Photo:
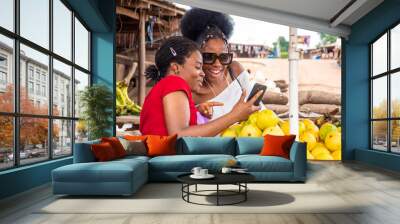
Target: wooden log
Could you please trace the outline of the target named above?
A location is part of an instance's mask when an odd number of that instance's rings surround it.
[[[289,108],[287,105],[271,104],[265,104],[265,106],[266,108],[271,110],[275,112],[276,114],[280,114],[288,112]]]
[[[336,114],[341,114],[341,106],[329,104],[304,104],[300,106],[300,111],[306,113],[313,113],[324,114],[329,113],[337,109],[340,111]]]
[[[308,104],[324,104],[341,105],[341,98],[340,94],[333,94],[328,92],[311,90],[309,91],[300,91],[299,94],[299,105]]]
[[[264,104],[273,104],[286,105],[288,102],[288,97],[281,93],[272,92],[270,91],[266,91],[264,95],[262,100]]]
[[[124,80],[127,85],[129,85],[129,84],[135,73],[138,66],[138,63],[137,62],[133,62],[131,67],[127,75],[126,76],[125,78],[124,76]]]
[[[175,12],[180,15],[183,15],[186,11],[183,9],[179,7],[175,6],[171,4],[166,4],[163,2],[151,0],[143,0],[141,1],[146,2],[152,5],[162,8],[162,9],[170,11]]]
[[[128,123],[130,124],[139,125],[140,121],[140,116],[134,115],[127,115],[123,116],[117,116],[116,119],[116,123],[119,124],[123,124]]]
[[[124,64],[118,63],[116,65],[116,80],[119,81],[123,80],[125,76],[125,70],[126,66]]]
[[[117,14],[124,15],[129,17],[135,20],[140,20],[140,15],[137,15],[139,14],[133,11],[133,10],[118,6],[117,5],[116,10]]]

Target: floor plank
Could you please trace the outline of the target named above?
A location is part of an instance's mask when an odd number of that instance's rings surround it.
[[[115,224],[181,224],[218,224],[222,223],[237,224],[260,224],[264,223],[273,224],[288,223],[315,224],[324,223],[331,224],[335,223],[346,224],[363,224],[376,223],[383,224],[400,223],[400,174],[354,162],[310,162],[308,168],[308,183],[314,183],[322,186],[340,197],[347,202],[362,205],[361,213],[353,214],[37,214],[33,212],[42,206],[54,201],[56,197],[52,195],[50,186],[46,185],[4,200],[0,201],[0,223],[31,224],[62,224],[71,223],[90,224],[94,223]]]

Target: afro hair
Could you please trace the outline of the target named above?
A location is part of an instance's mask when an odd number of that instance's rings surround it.
[[[234,25],[233,19],[228,15],[218,12],[197,8],[193,8],[186,12],[182,19],[180,24],[182,35],[194,41],[197,41],[200,35],[205,31],[208,26],[215,26],[219,28],[228,39],[229,39],[232,34],[233,29]]]

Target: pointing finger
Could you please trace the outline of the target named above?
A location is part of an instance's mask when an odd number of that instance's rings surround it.
[[[222,106],[225,104],[221,102],[208,102],[207,105],[211,107],[216,106]]]

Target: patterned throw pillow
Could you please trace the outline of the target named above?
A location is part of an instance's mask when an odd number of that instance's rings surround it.
[[[147,150],[144,142],[140,140],[132,140],[120,139],[120,141],[122,145],[125,150],[127,155],[135,155],[146,156],[147,154]]]

